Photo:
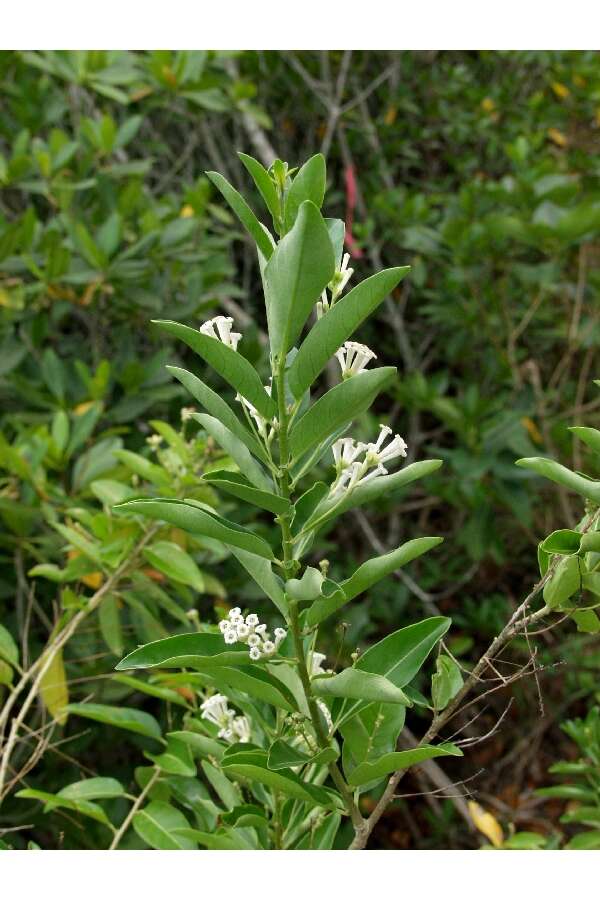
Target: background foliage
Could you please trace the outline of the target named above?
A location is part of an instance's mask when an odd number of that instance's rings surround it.
[[[176,497],[214,462],[215,446],[194,424],[180,421],[187,395],[163,367],[186,358],[147,322],[157,316],[196,324],[217,310],[233,315],[244,334],[244,352],[260,365],[265,337],[254,254],[203,172],[215,168],[240,188],[249,183],[233,149],[268,158],[270,147],[293,164],[321,149],[328,155],[328,214],[353,220],[351,248],[357,280],[382,265],[412,265],[412,272],[366,330],[364,339],[378,354],[378,365],[398,364],[402,378],[380,401],[380,412],[409,442],[409,459],[440,455],[447,465],[396,503],[350,520],[326,536],[332,547],[358,561],[424,532],[445,535],[445,544],[363,599],[330,636],[329,657],[344,658],[417,613],[444,613],[454,620],[452,651],[468,666],[530,586],[536,572],[535,545],[542,535],[577,522],[582,512],[566,491],[513,466],[516,457],[548,454],[595,477],[593,458],[565,426],[596,423],[600,402],[591,380],[597,372],[600,196],[597,148],[600,137],[600,67],[596,52],[392,52],[267,53],[46,51],[0,53],[0,384],[0,623],[0,692],[43,650],[58,624],[81,611],[86,612],[38,700],[17,749],[0,829],[28,826],[3,838],[16,847],[103,847],[102,823],[89,822],[71,809],[45,816],[39,804],[13,797],[18,787],[51,792],[78,778],[103,772],[131,787],[146,748],[142,734],[106,741],[106,727],[71,715],[50,729],[48,714],[83,700],[136,707],[160,718],[186,699],[175,686],[134,682],[112,672],[118,657],[141,642],[194,628],[195,616],[214,619],[217,610],[254,597],[255,591],[217,544],[192,540],[176,530],[160,543],[133,518],[110,510],[144,481]],[[563,718],[589,715],[597,693],[598,639],[567,630],[540,637],[542,717],[535,680],[512,686],[514,701],[501,730],[470,754],[464,773],[482,769],[470,788],[509,830],[572,836],[575,817],[559,823],[569,792],[537,795],[555,758],[577,758],[580,733],[558,727]],[[457,804],[432,796],[390,812],[378,839],[384,847],[476,847],[471,817]],[[508,701],[507,691],[495,696],[479,721],[493,723]],[[432,789],[425,770],[409,779],[415,791]],[[465,763],[453,762],[447,772],[459,779]],[[529,651],[515,645],[516,664]],[[128,846],[145,846],[132,834]]]

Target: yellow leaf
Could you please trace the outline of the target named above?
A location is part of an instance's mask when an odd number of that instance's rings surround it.
[[[587,83],[585,78],[578,74],[573,75],[573,81],[577,87],[585,87]]]
[[[568,144],[568,138],[559,130],[554,128],[550,128],[547,133],[549,138],[559,147],[566,147]]]
[[[83,414],[94,405],[94,401],[86,401],[81,403],[74,407],[73,411],[76,416],[79,416]]]
[[[476,828],[487,837],[490,842],[494,847],[499,848],[503,846],[504,838],[502,827],[493,815],[485,810],[477,803],[469,800],[467,803],[469,814]]]
[[[565,99],[570,96],[570,92],[569,88],[565,85],[559,82],[552,82],[552,88],[556,96],[560,99]]]
[[[61,648],[54,656],[40,683],[40,694],[43,702],[51,715],[59,724],[64,725],[67,719],[65,708],[69,701],[68,689],[62,653]]]
[[[541,445],[543,442],[543,438],[537,426],[533,420],[529,417],[521,417],[521,423],[525,428],[533,441]]]
[[[397,114],[397,108],[391,105],[386,112],[384,119],[385,125],[391,125],[395,122]]]
[[[193,217],[195,213],[194,212],[194,208],[189,204],[185,204],[182,208],[179,214],[180,218],[186,218]]]
[[[492,98],[487,97],[482,100],[481,105],[482,108],[485,112],[489,113],[493,112],[495,108],[495,104]]]
[[[81,576],[80,580],[87,586],[95,590],[96,590],[103,584],[103,574],[99,571],[95,571]],[[67,555],[69,560],[77,559],[81,554],[79,550],[72,549],[69,550]]]

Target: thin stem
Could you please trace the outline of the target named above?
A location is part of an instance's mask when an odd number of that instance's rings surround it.
[[[145,798],[160,776],[161,770],[157,766],[153,774],[135,801],[125,819],[115,834],[110,846],[108,850],[116,850],[120,842],[130,825],[135,815],[140,808]]]
[[[324,749],[330,746],[329,738],[324,728],[316,700],[312,692],[310,677],[308,672],[298,612],[297,602],[292,598],[288,598],[289,608],[289,624],[293,639],[296,658],[296,664],[319,747]],[[275,372],[275,379],[278,403],[279,476],[278,483],[281,495],[289,500],[291,496],[289,473],[290,460],[288,438],[289,418],[285,398],[285,357],[281,357]],[[353,795],[336,763],[332,762],[328,767],[331,777],[339,791],[357,832],[363,827],[363,821],[359,811],[354,802]],[[278,517],[282,535],[283,567],[284,582],[293,577],[297,565],[293,557],[293,541],[290,522],[290,514],[286,513]]]

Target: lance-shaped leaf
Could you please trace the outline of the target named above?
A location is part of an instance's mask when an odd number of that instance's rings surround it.
[[[329,497],[321,502],[305,525],[303,530],[308,531],[317,525],[321,527],[334,518],[349,510],[375,501],[381,497],[387,499],[398,490],[415,481],[439,469],[442,464],[442,460],[434,459],[416,462],[409,465],[392,474],[385,476],[379,476],[364,485],[359,485],[342,499]]]
[[[196,775],[196,766],[191,749],[188,743],[181,740],[175,735],[171,734],[167,736],[167,746],[163,752],[159,754],[146,753],[145,755],[164,772],[175,775],[191,777]]]
[[[266,169],[256,159],[242,152],[238,152],[238,156],[245,167],[251,176],[265,203],[273,219],[274,226],[279,233],[281,226],[280,220],[281,216],[280,202],[274,182]]]
[[[125,509],[134,514],[138,514],[152,519],[165,521],[191,533],[205,535],[228,545],[232,545],[267,559],[273,559],[273,553],[265,540],[238,525],[197,506],[192,502],[163,498],[134,500],[118,505],[115,509]]]
[[[375,761],[362,763],[353,770],[348,779],[350,786],[355,787],[385,776],[397,771],[405,770],[426,760],[438,757],[449,756],[459,757],[463,755],[461,750],[453,744],[442,744],[438,746],[427,745],[414,749],[386,754]]]
[[[288,610],[283,587],[283,582],[272,570],[271,563],[263,558],[232,546],[232,553],[275,605],[286,619]]]
[[[311,201],[305,201],[301,206],[294,226],[277,246],[264,270],[267,316],[272,354],[276,356],[287,352],[296,341],[316,301],[333,276],[334,272],[334,254],[326,225],[317,207]]]
[[[311,684],[313,692],[318,696],[327,696],[375,702],[398,703],[407,706],[412,706],[412,702],[404,692],[384,676],[365,671],[361,671],[356,668],[347,668],[338,674],[331,676],[321,676],[312,680]]]
[[[259,464],[255,461],[247,448],[236,436],[232,431],[218,419],[210,415],[197,413],[192,416],[231,457],[248,480],[257,488],[262,491],[268,491],[272,489],[272,482],[265,474]]]
[[[436,671],[432,677],[431,692],[434,709],[437,711],[445,709],[449,702],[460,690],[463,684],[463,677],[459,666],[452,658],[441,653],[436,660]]]
[[[254,240],[267,260],[273,251],[273,243],[268,233],[240,193],[219,173],[208,171],[207,175],[223,196],[249,234]]]
[[[285,795],[307,803],[313,806],[322,806],[328,808],[338,808],[340,804],[339,798],[331,791],[304,781],[291,772],[282,772],[270,770],[267,765],[267,752],[262,750],[240,750],[229,754],[225,754],[222,760],[222,767],[227,774],[248,779],[265,785]]]
[[[591,427],[579,426],[573,426],[568,429],[570,431],[584,443],[597,453],[600,453],[600,431]]]
[[[287,769],[311,763],[317,765],[326,765],[334,761],[338,758],[339,754],[337,750],[332,747],[326,748],[315,753],[308,753],[300,751],[295,747],[281,739],[277,739],[271,745],[268,752],[267,764],[269,769],[276,771],[283,769]]]
[[[332,431],[348,423],[368,409],[379,392],[391,382],[397,373],[395,367],[384,367],[363,372],[340,383],[320,397],[294,425],[290,437],[290,445],[293,455],[296,459],[329,436]]]
[[[159,666],[166,668],[190,667],[211,670],[218,666],[226,666],[251,664],[247,648],[241,644],[233,645],[234,649],[225,644],[221,634],[198,633],[194,632],[170,637],[148,643],[133,651],[117,664],[116,669],[121,670],[141,668],[151,668]]]
[[[186,830],[190,826],[182,812],[171,805],[160,801],[153,801],[135,814],[132,821],[133,827],[138,836],[151,847],[157,850],[197,850],[197,840],[188,835]]]
[[[426,619],[396,631],[368,649],[355,664],[355,668],[365,671],[382,674],[398,687],[402,687],[412,681],[433,648],[450,627],[451,619],[440,616]]]
[[[573,472],[555,461],[546,458],[535,457],[516,460],[516,465],[528,469],[573,491],[588,499],[600,504],[600,482],[592,480]]]
[[[287,193],[285,201],[285,212],[284,216],[286,232],[290,230],[294,225],[301,204],[305,201],[311,201],[320,209],[323,203],[326,185],[326,168],[325,157],[319,152],[305,162],[295,176]]]
[[[221,422],[259,459],[264,462],[268,462],[268,456],[255,437],[249,432],[226,402],[219,395],[193,374],[178,367],[166,366],[167,370],[173,374],[199,403],[207,410],[209,414]]]
[[[290,367],[288,374],[288,383],[295,397],[300,398],[316,379],[336,352],[366,318],[370,315],[405,276],[411,267],[406,266],[382,271],[366,279],[338,301],[326,314],[315,323],[301,345]]]
[[[220,667],[217,676],[219,689],[223,685],[233,688],[274,706],[294,713],[297,709],[297,705],[289,688],[273,674],[261,666],[245,664],[243,668],[225,667]]]
[[[205,588],[203,577],[194,560],[178,545],[169,541],[156,541],[144,548],[143,555],[153,567],[173,580],[190,586],[199,592],[204,592]]]
[[[340,269],[342,260],[345,237],[345,224],[343,220],[331,218],[326,218],[325,220],[329,233],[330,238],[334,251],[336,271]]]
[[[265,418],[270,419],[276,414],[276,405],[266,391],[256,371],[249,361],[239,353],[216,338],[206,335],[195,329],[170,320],[152,320],[154,324],[185,343],[192,349],[227,382],[253,405]]]
[[[321,622],[359,594],[367,590],[382,579],[441,543],[444,538],[436,537],[422,537],[407,542],[399,548],[389,553],[369,560],[361,565],[352,576],[341,583],[339,591],[328,597],[324,596],[317,599],[306,614],[306,624],[311,627]]]
[[[135,709],[92,703],[81,703],[77,704],[70,704],[67,708],[68,712],[76,715],[152,738],[161,741],[161,729],[155,718],[148,713]]]
[[[405,723],[406,707],[399,704],[391,704],[371,703],[342,725],[340,729],[344,739],[343,750],[343,767],[347,776],[359,763],[373,761],[384,754],[395,750],[399,735]]]
[[[45,803],[44,812],[47,813],[57,809],[64,809],[75,812],[93,819],[111,828],[111,825],[105,812],[98,804],[85,799],[78,799],[70,798],[33,789],[25,789],[18,792],[15,796],[22,799],[33,799]]]
[[[113,778],[105,777],[92,777],[76,782],[64,787],[58,793],[56,796],[74,800],[86,800],[109,799],[125,795],[125,790],[122,784]]]
[[[260,490],[253,486],[242,476],[237,473],[224,470],[216,470],[204,474],[203,479],[215,487],[254,505],[278,515],[286,514],[290,508],[290,501],[267,490]]]

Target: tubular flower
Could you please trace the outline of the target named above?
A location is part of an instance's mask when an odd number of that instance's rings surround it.
[[[388,471],[383,463],[398,457],[406,457],[407,444],[401,436],[397,435],[384,447],[384,441],[393,432],[388,426],[380,425],[380,433],[376,442],[365,445],[350,438],[341,438],[332,445],[332,449],[336,471],[336,477],[330,489],[330,497],[339,497],[350,492],[357,486],[366,484],[380,475],[385,475]],[[363,460],[358,458],[364,453]]]
[[[270,443],[274,435],[277,422],[276,418],[270,421],[264,418],[258,411],[252,403],[238,393],[235,398],[239,402],[243,405],[256,424],[258,432],[265,442]],[[270,383],[265,386],[265,390],[270,397],[272,389],[272,379],[270,379]],[[270,431],[267,430],[270,426]]]
[[[231,742],[238,741],[242,743],[251,742],[251,730],[249,721],[246,716],[237,716],[234,710],[229,709],[227,697],[221,694],[214,694],[201,704],[202,718],[211,722],[219,727],[218,737]]]
[[[227,618],[220,621],[218,626],[223,636],[225,643],[230,645],[238,642],[248,644],[250,658],[254,661],[264,658],[269,658],[275,654],[287,634],[286,630],[278,627],[274,631],[273,641],[265,623],[261,624],[257,615],[252,613],[243,618],[239,607],[234,607],[228,614]]]
[[[231,349],[236,350],[242,335],[231,331],[232,326],[234,322],[233,318],[220,315],[207,321],[201,325],[199,331],[205,335],[219,340]]]
[[[317,318],[321,318],[335,303],[342,293],[354,271],[352,268],[348,268],[348,264],[350,260],[350,256],[347,252],[343,258],[340,269],[335,274],[328,286],[331,296],[330,301],[327,296],[327,290],[323,290],[321,298],[316,304]]]
[[[352,341],[348,341],[334,354],[340,364],[342,377],[344,380],[354,375],[360,374],[367,366],[370,361],[377,358],[375,353],[365,345]]]
[[[309,657],[308,670],[311,677],[322,674],[326,674],[327,670],[323,669],[322,664],[326,659],[326,655],[313,650]]]

